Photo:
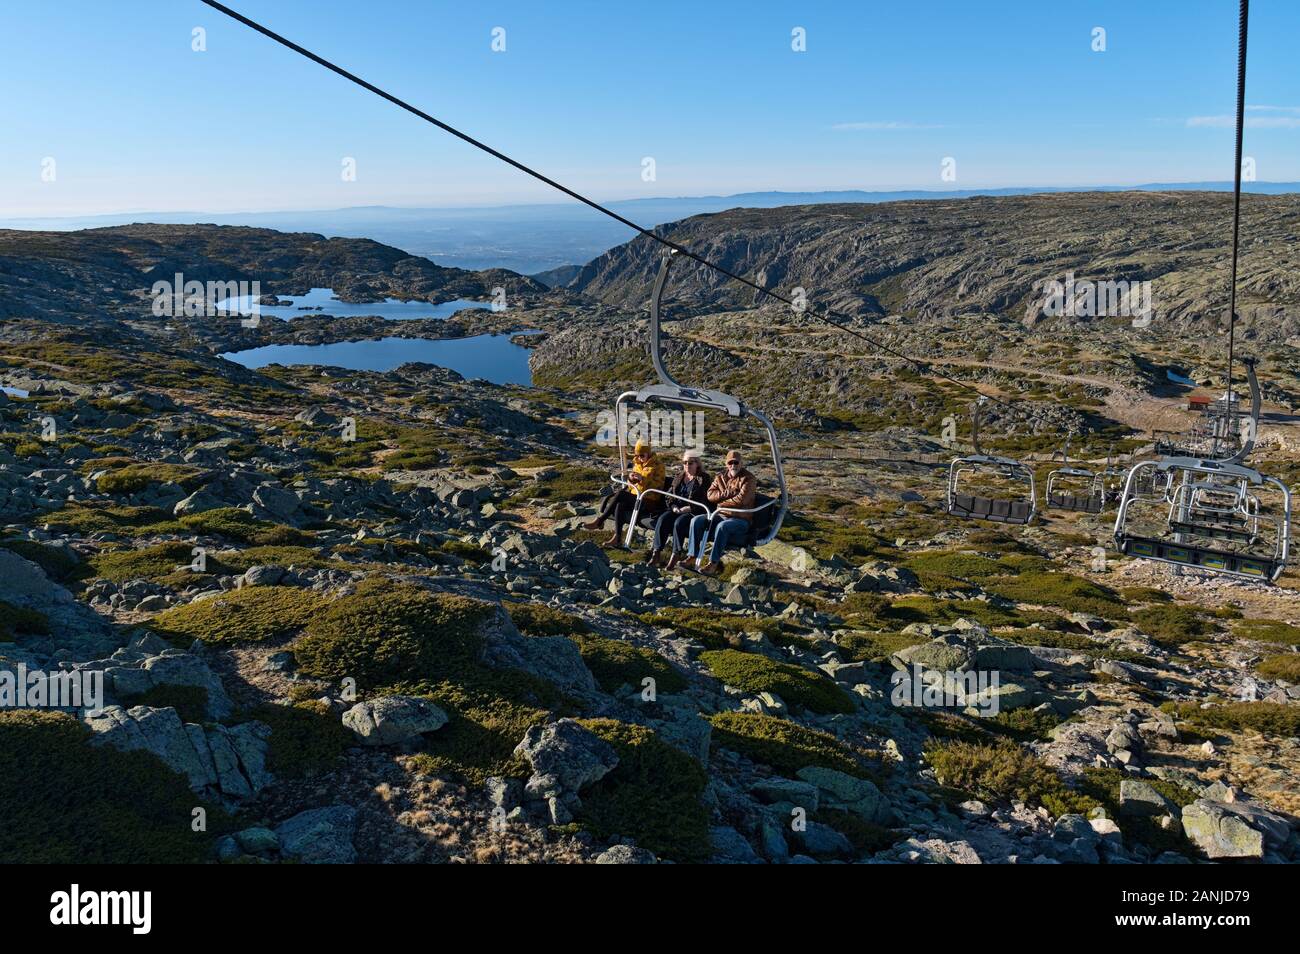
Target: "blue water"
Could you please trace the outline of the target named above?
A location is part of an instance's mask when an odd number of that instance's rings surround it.
[[[390,371],[407,362],[424,362],[451,369],[468,379],[481,378],[497,384],[531,385],[531,373],[528,366],[529,350],[511,342],[509,335],[481,335],[469,337],[434,340],[426,339],[386,338],[312,345],[271,345],[220,355],[249,368],[257,369],[276,363],[283,365],[315,365],[381,372]]]
[[[29,397],[29,392],[22,389],[5,386],[0,386],[0,392],[10,396],[24,398]]]
[[[333,297],[333,290],[328,288],[313,288],[307,295],[298,297],[279,296],[293,304],[285,306],[261,306],[261,315],[288,320],[306,315],[324,314],[337,317],[360,316],[375,316],[396,320],[408,320],[426,318],[445,318],[457,311],[467,308],[489,308],[491,303],[460,299],[434,305],[424,301],[404,301],[390,298],[382,302],[356,304],[340,301]],[[243,296],[219,302],[216,307],[226,312],[251,313],[253,296]],[[303,310],[304,306],[311,306],[310,310]]]
[[[1167,379],[1175,383],[1187,386],[1196,387],[1195,381],[1168,368],[1166,372]]]

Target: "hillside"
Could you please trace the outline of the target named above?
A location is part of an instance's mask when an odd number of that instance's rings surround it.
[[[1038,306],[1046,282],[1074,273],[1077,279],[1151,281],[1156,330],[1212,333],[1226,309],[1231,196],[1215,193],[1077,193],[735,210],[695,217],[661,227],[660,233],[733,271],[786,291],[802,285],[811,301],[872,321],[893,313],[916,319],[1000,316],[1032,324],[1047,320]],[[1240,313],[1242,335],[1276,343],[1300,336],[1300,194],[1270,196],[1247,195],[1243,203]],[[640,237],[585,264],[567,288],[627,309],[642,306],[661,255],[658,244]],[[688,309],[734,309],[752,304],[753,293],[704,268],[682,262],[674,279],[673,302]]]
[[[269,229],[207,225],[130,225],[70,232],[36,232],[0,230],[0,317],[40,317],[58,321],[107,315],[129,317],[148,316],[148,292],[155,281],[172,281],[178,272],[188,281],[259,281],[264,295],[303,295],[313,287],[332,287],[340,300],[356,302],[374,301],[388,297],[442,301],[463,297],[487,300],[494,286],[505,286],[512,295],[540,294],[546,288],[531,279],[503,270],[471,271],[445,267],[368,239],[328,238],[312,233],[284,233]]]

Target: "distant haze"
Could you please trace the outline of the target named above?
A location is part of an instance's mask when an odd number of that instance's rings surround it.
[[[329,210],[231,213],[179,212],[145,212],[77,217],[0,219],[3,228],[65,231],[136,223],[237,225],[337,236],[369,238],[445,265],[471,269],[503,267],[529,276],[568,265],[581,265],[634,236],[630,229],[577,202],[464,208],[412,208],[373,206]],[[1230,191],[1231,182],[1187,182],[1081,188],[1039,187],[944,191],[897,191],[753,192],[733,195],[638,199],[610,202],[609,207],[647,228],[697,215],[744,207],[761,208],[808,204],[859,203],[1082,191]],[[1300,182],[1256,182],[1244,184],[1247,191],[1263,194],[1300,192]]]

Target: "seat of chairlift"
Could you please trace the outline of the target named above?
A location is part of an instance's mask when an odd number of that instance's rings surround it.
[[[1026,524],[1032,517],[1032,507],[1029,502],[1020,500],[1012,501],[954,493],[949,511],[952,515],[967,518],[1009,523]]]
[[[1124,554],[1180,565],[1234,574],[1247,577],[1272,580],[1277,576],[1284,564],[1274,559],[1186,543],[1180,544],[1156,537],[1129,536],[1123,539],[1120,548]]]
[[[1049,496],[1049,505],[1054,508],[1100,515],[1103,509],[1103,499],[1099,496],[1067,493],[1063,492],[1052,492]]]
[[[1186,521],[1170,520],[1169,525],[1170,531],[1176,533],[1192,534],[1211,538],[1247,542],[1254,540],[1258,534],[1241,528],[1245,524],[1226,524],[1219,522]]]

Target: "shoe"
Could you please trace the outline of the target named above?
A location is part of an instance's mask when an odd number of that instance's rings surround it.
[[[724,568],[720,562],[709,562],[700,568],[699,572],[704,575],[713,576],[719,576]]]
[[[667,563],[664,568],[667,571],[673,570],[682,559],[681,555],[678,552],[674,551],[670,556]]]
[[[607,547],[618,546],[620,542],[619,536],[616,532],[604,541],[603,545]]]
[[[603,525],[604,521],[599,519],[594,519],[582,525],[584,530],[592,531],[599,530]]]
[[[647,556],[644,562],[647,566],[651,566],[658,567],[661,551],[655,550],[647,554]]]

